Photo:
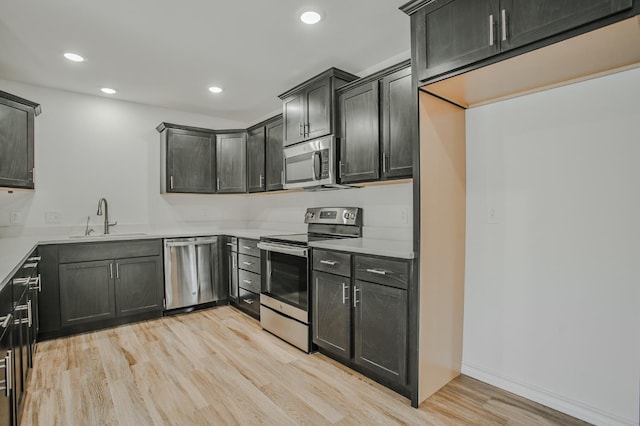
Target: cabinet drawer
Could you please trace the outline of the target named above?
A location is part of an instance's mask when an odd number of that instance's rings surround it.
[[[346,253],[341,253],[329,251],[313,249],[313,268],[314,270],[326,272],[347,277],[351,277],[351,255]]]
[[[355,279],[377,283],[403,289],[408,289],[409,273],[409,262],[366,256],[354,256],[355,268]]]
[[[238,250],[238,239],[235,237],[228,236],[227,238],[226,236],[226,245],[228,250],[233,252],[237,252]]]
[[[261,289],[261,276],[255,273],[243,270],[239,270],[239,287],[246,290],[256,293],[260,293]]]
[[[260,298],[259,294],[254,293],[241,288],[240,287],[239,294],[238,305],[244,310],[252,314],[256,317],[259,317],[260,311]]]
[[[257,274],[261,273],[260,257],[251,256],[243,254],[238,254],[238,268],[246,270]]]
[[[240,238],[238,241],[238,252],[244,254],[255,256],[260,256],[260,250],[257,246],[258,240],[253,240]]]
[[[162,251],[162,247],[161,240],[156,240],[116,241],[111,242],[85,243],[73,243],[60,245],[58,254],[59,258],[59,263],[68,263],[122,258],[154,256],[161,255]]]

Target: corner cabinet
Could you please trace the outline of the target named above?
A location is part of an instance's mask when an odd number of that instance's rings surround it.
[[[39,115],[41,111],[40,105],[5,92],[0,91],[0,187],[34,189],[34,126],[35,116]]]
[[[411,271],[411,261],[313,249],[312,289],[313,317],[313,341],[321,351],[406,396],[410,394],[408,375],[409,355],[409,304],[408,293]]]
[[[266,147],[266,191],[283,190],[284,167],[283,158],[283,121],[282,116],[278,116],[265,126]]]
[[[245,130],[239,130],[216,134],[216,161],[218,177],[217,176],[216,192],[221,193],[244,193],[247,191],[246,160],[247,138]]]
[[[338,133],[340,144],[339,175],[341,183],[351,183],[412,177],[413,150],[414,138],[413,127],[418,125],[417,118],[413,113],[412,103],[412,86],[410,61],[406,61],[372,75],[346,85],[338,90],[339,129]]]
[[[161,193],[214,193],[216,189],[216,157],[215,130],[190,127],[167,123],[161,123],[156,129],[161,133]]]
[[[279,190],[283,189],[283,184],[282,180],[283,174],[283,123],[281,114],[250,127],[247,131],[247,184],[249,193]]]
[[[259,126],[254,128],[250,128],[247,132],[247,188],[249,193],[265,191],[265,157],[266,153],[265,146],[265,130],[264,126]]]
[[[535,0],[524,2],[517,2],[513,0],[441,0],[437,1],[413,1],[402,7],[404,11],[412,15],[412,31],[417,40],[413,56],[416,61],[419,80],[424,81],[488,57],[552,37],[632,8],[634,0],[573,0],[561,1]]]
[[[334,133],[335,125],[335,90],[345,84],[358,78],[357,76],[335,68],[330,69],[312,78],[279,96],[283,103],[283,145],[287,146],[304,141]]]

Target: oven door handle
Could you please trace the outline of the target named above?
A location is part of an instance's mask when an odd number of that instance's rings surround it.
[[[301,257],[308,257],[308,248],[303,248],[284,246],[276,244],[265,242],[259,242],[257,245],[258,249],[274,252],[296,256]]]

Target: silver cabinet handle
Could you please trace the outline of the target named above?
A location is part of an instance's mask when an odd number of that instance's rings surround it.
[[[383,174],[387,172],[387,155],[384,151],[382,157],[382,162]]]
[[[0,325],[1,327],[6,329],[11,321],[11,320],[13,316],[12,314],[9,314],[5,316],[0,318],[2,321],[2,323]]]
[[[501,10],[502,26],[502,41],[506,41],[507,39],[507,23],[506,10],[504,9]]]
[[[12,350],[8,350],[6,355],[3,360],[0,360],[4,364],[0,364],[0,368],[2,368],[5,370],[5,374],[4,387],[0,387],[0,390],[4,390],[7,397],[11,396],[10,395],[10,391],[12,388],[12,376],[11,374],[13,369],[12,360]]]
[[[386,273],[387,271],[379,269],[366,269],[366,272],[382,275],[386,275]]]
[[[233,247],[235,245],[232,243],[226,243],[227,246],[229,246]]]
[[[320,263],[325,264],[330,266],[334,266],[339,262],[327,260],[321,260]]]
[[[341,159],[339,162],[338,173],[340,178],[342,178],[343,174],[343,163]]]
[[[27,306],[28,324],[29,328],[33,327],[32,326],[32,302],[33,301],[29,300],[27,302]]]
[[[34,262],[30,263],[25,263],[22,268],[24,269],[35,268],[39,265],[38,264],[37,262]]]
[[[345,305],[347,300],[348,300],[348,287],[349,287],[346,283],[342,283],[342,301],[343,305]]]
[[[354,285],[353,303],[353,307],[356,308],[359,301],[357,298],[357,293],[361,290],[357,288],[358,287]]]
[[[29,262],[39,262],[41,260],[41,256],[33,256],[35,257],[31,257],[26,260]]]
[[[250,305],[254,303],[254,300],[252,299],[242,299],[243,301],[244,302]]]
[[[232,262],[232,267],[235,268],[236,268],[236,258],[233,256],[231,256]]]
[[[249,262],[243,261],[242,264],[245,265],[250,266],[254,264],[253,262]]]
[[[30,279],[31,278],[16,278],[12,280],[12,281],[14,285],[24,285],[29,283]]]
[[[247,246],[243,246],[244,249],[249,250],[253,250],[254,248],[255,247]]]
[[[217,190],[220,190],[220,178],[217,178],[216,183],[217,181]]]
[[[492,13],[489,17],[489,46],[493,46],[494,44],[494,17]]]
[[[174,179],[172,174],[170,177],[170,189],[173,190],[174,188]]]
[[[300,121],[299,126],[299,136],[303,136],[303,125]]]
[[[285,172],[283,169],[281,172],[281,183],[284,184],[285,182]]]
[[[116,262],[116,278],[119,278],[119,263]]]
[[[110,279],[113,279],[113,263],[111,263],[109,264],[110,274]]]
[[[242,281],[247,284],[252,284],[252,281],[250,280],[246,280],[246,279]]]
[[[38,292],[41,292],[42,291],[41,286],[41,275],[39,274],[38,276],[33,278],[29,280],[29,288],[31,289],[38,290]]]
[[[259,175],[259,187],[262,188],[263,188],[264,184],[264,177],[261,173],[261,175]]]

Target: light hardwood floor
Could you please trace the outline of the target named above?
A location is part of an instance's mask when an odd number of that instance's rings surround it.
[[[456,379],[416,409],[411,408],[407,399],[320,354],[307,355],[261,329],[259,323],[230,307],[221,307],[40,343],[36,355],[36,367],[31,374],[21,425],[222,425],[226,424],[309,425],[338,424],[388,425],[397,424],[422,425],[570,425],[583,423],[544,407],[464,376]]]

